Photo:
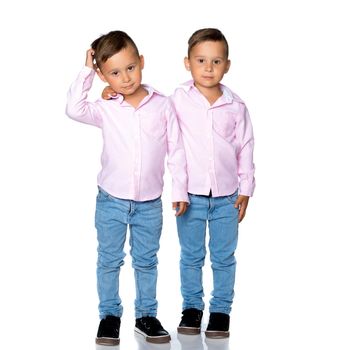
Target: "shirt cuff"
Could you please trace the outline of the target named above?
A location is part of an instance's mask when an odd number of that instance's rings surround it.
[[[187,191],[185,191],[173,190],[172,195],[172,202],[185,202],[189,203],[189,200]]]
[[[239,190],[239,195],[242,195],[252,197],[254,192],[255,186],[255,181],[249,182],[249,183],[246,181],[244,181],[240,183]]]

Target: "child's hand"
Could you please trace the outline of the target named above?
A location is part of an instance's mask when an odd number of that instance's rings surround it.
[[[102,98],[106,100],[110,99],[112,96],[116,96],[117,94],[110,86],[106,86],[108,87],[105,87],[102,93]]]
[[[172,205],[172,209],[175,210],[176,210],[175,216],[180,216],[184,214],[186,212],[188,204],[187,202],[173,202]]]
[[[249,200],[250,197],[249,196],[239,195],[234,205],[235,208],[239,209],[239,223],[242,221],[245,215]]]
[[[85,65],[90,68],[93,69],[95,69],[94,62],[93,64],[94,56],[94,50],[90,48],[90,49],[87,50],[86,55],[86,60]]]

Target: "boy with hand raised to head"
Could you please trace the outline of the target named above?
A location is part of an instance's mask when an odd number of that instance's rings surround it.
[[[181,216],[186,211],[188,199],[187,186],[186,160],[181,136],[175,112],[169,99],[158,92],[150,86],[141,84],[144,61],[132,39],[123,31],[113,31],[95,40],[86,54],[86,64],[69,90],[66,113],[72,119],[101,128],[104,142],[101,160],[102,168],[98,176],[98,190],[95,220],[98,242],[97,280],[99,300],[100,323],[96,339],[96,344],[107,345],[119,345],[120,320],[123,310],[119,293],[119,273],[125,257],[124,248],[127,228],[129,225],[132,263],[134,270],[136,291],[135,308],[136,323],[135,331],[143,335],[149,343],[164,343],[170,341],[170,336],[156,317],[157,313],[156,287],[157,279],[157,255],[162,227],[162,208],[161,195],[163,188],[164,160],[168,153],[168,166],[172,176],[172,190],[173,208],[177,210],[176,215]],[[95,73],[117,93],[111,100],[100,99],[95,102],[87,102],[88,92],[92,85]]]

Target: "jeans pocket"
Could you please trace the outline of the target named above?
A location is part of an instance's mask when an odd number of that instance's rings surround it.
[[[148,204],[153,207],[156,208],[161,208],[162,206],[162,202],[161,197],[159,197],[153,200],[148,201]]]
[[[98,191],[97,198],[96,196],[97,201],[105,201],[109,199],[110,197],[110,195],[102,189],[99,187],[98,186]]]
[[[228,202],[232,204],[234,204],[236,201],[238,196],[238,192],[237,191],[233,194],[229,195],[225,197]]]
[[[189,202],[188,205],[191,205],[192,201],[194,201],[196,197],[196,195],[189,193],[188,194],[188,198]]]

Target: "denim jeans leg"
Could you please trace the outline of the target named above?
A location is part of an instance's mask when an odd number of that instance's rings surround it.
[[[190,204],[185,213],[181,216],[177,217],[177,225],[179,240],[181,248],[180,268],[181,286],[181,291],[183,299],[183,310],[190,308],[195,308],[200,310],[204,309],[203,294],[202,268],[205,262],[206,250],[205,244],[206,230],[206,225],[208,209],[208,199],[201,196],[190,195]]]
[[[97,275],[97,284],[99,299],[99,311],[101,319],[108,315],[121,316],[123,311],[119,294],[119,278],[120,268],[124,263],[125,254],[123,249],[125,243],[127,227],[126,221],[126,217],[128,210],[128,201],[115,198],[100,190],[97,197],[96,206],[95,225],[97,230],[98,248]]]
[[[230,196],[213,198],[213,206],[209,216],[209,232],[210,236],[209,245],[211,263],[213,275],[213,288],[209,311],[212,312],[230,313],[234,295],[234,287],[236,266],[235,251],[237,246],[238,234],[238,209],[234,208],[234,204],[238,194]]]
[[[159,199],[143,202],[133,202],[135,206],[133,211],[130,215],[130,252],[132,259],[132,264],[134,271],[136,292],[135,307],[135,317],[138,318],[146,316],[151,316],[155,317],[157,313],[156,287],[157,283],[157,263],[158,265],[157,253],[159,249],[159,243],[162,227],[162,203],[160,197]]]

